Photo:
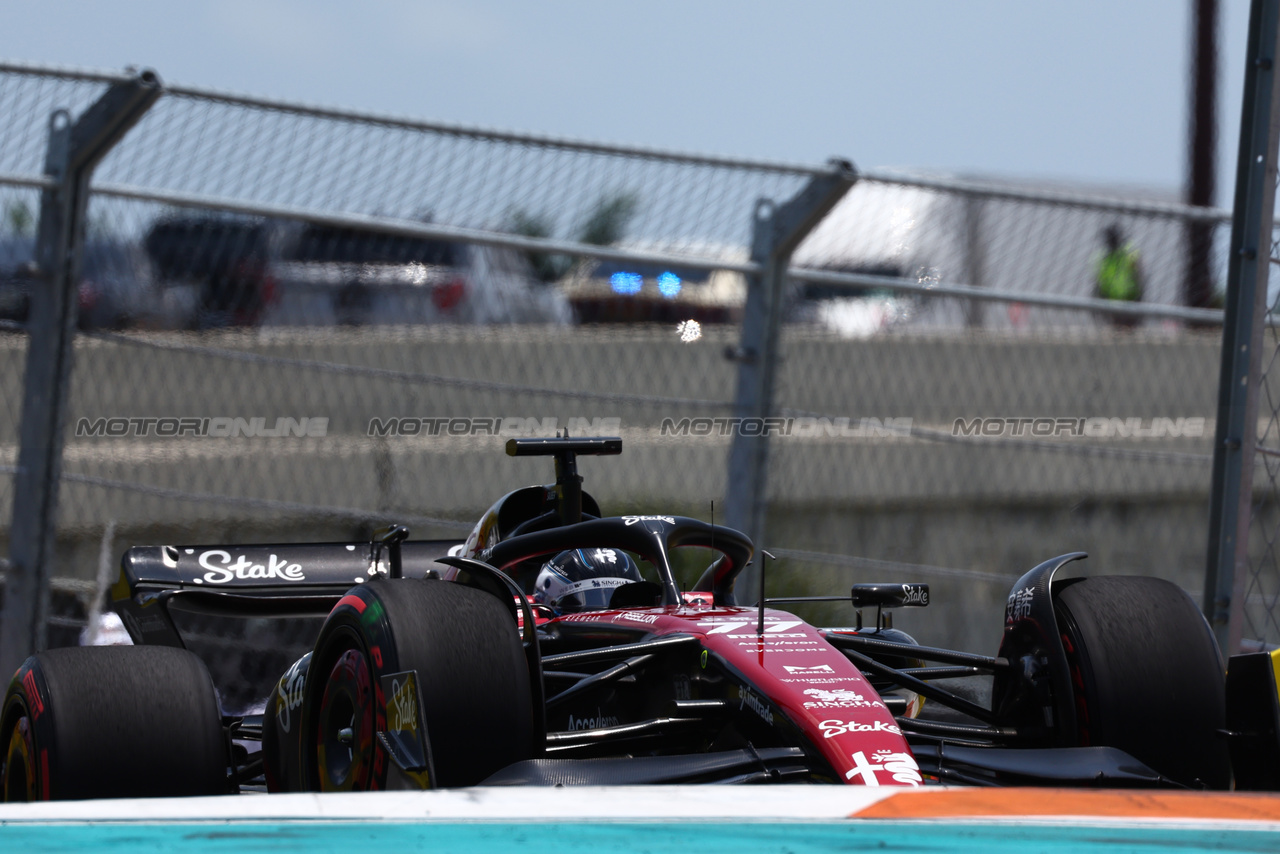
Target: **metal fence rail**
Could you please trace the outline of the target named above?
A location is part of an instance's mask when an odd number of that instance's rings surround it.
[[[623,435],[623,457],[582,463],[587,487],[609,512],[660,510],[724,519],[732,445],[743,432],[741,386],[755,342],[742,320],[768,266],[753,254],[758,199],[781,205],[841,169],[660,151],[451,125],[167,85],[161,98],[104,160],[92,179],[74,370],[67,396],[55,573],[90,580],[108,526],[116,543],[347,539],[391,519],[412,524],[416,536],[460,536],[503,491],[549,477],[537,461],[504,457],[500,438],[566,428]],[[874,576],[932,573],[946,607],[909,629],[928,642],[994,648],[1007,581],[1051,553],[1089,549],[1097,572],[1150,572],[1199,590],[1203,571],[1221,310],[1184,305],[1185,228],[1199,222],[1215,231],[1212,270],[1225,282],[1227,213],[1120,195],[937,177],[864,173],[796,249],[773,311],[780,322],[773,390],[761,413],[781,420],[768,437],[765,543],[782,560],[769,585],[825,593]],[[50,111],[63,107],[76,117],[124,75],[0,63],[0,247],[20,261],[38,211]],[[2,333],[0,514],[11,518],[25,332]],[[1112,226],[1141,259],[1142,303],[1097,300],[1096,269]]]

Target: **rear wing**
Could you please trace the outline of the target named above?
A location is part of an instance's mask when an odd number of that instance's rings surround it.
[[[391,570],[396,551],[371,542],[267,545],[140,546],[128,549],[122,557],[120,575],[112,590],[113,605],[135,643],[184,646],[168,610],[171,604],[188,611],[237,617],[325,616],[352,587],[378,577],[402,573],[406,577],[422,577],[432,570],[442,572],[449,567],[436,561],[464,543],[460,540],[421,540],[398,543],[400,573]]]

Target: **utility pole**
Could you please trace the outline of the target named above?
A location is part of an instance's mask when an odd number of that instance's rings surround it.
[[[1219,0],[1191,0],[1192,8],[1188,153],[1185,198],[1188,205],[1208,207],[1213,206],[1215,193],[1218,56],[1217,46],[1218,38]],[[1187,257],[1184,279],[1184,302],[1189,307],[1211,307],[1214,293],[1211,264],[1214,224],[1206,221],[1190,221],[1185,226]]]

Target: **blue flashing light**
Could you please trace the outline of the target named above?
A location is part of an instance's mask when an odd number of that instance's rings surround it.
[[[663,297],[670,298],[676,297],[680,292],[682,288],[682,283],[680,277],[672,272],[668,271],[659,275],[657,281],[659,290]]]
[[[643,280],[642,276],[636,273],[622,272],[616,272],[610,276],[610,283],[612,290],[616,293],[624,295],[632,295],[638,293],[641,289],[643,284]]]

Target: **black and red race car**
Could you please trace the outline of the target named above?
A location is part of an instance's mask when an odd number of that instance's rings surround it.
[[[5,800],[229,793],[249,788],[286,792],[510,785],[797,782],[893,786],[945,783],[1276,788],[1280,785],[1280,715],[1274,654],[1236,655],[1226,668],[1208,625],[1188,595],[1167,581],[1137,576],[1057,578],[1081,553],[1053,558],[1026,572],[1009,594],[1003,636],[995,656],[926,647],[889,625],[890,609],[929,605],[926,584],[858,584],[845,596],[857,614],[852,627],[818,629],[780,607],[814,599],[762,599],[734,585],[756,551],[738,531],[680,515],[603,516],[576,471],[578,455],[620,453],[620,438],[509,440],[508,454],[553,456],[557,482],[518,489],[497,500],[464,542],[409,541],[404,527],[391,526],[363,543],[131,548],[125,553],[113,603],[136,645],[52,650],[28,658],[9,685],[0,722]],[[255,623],[323,616],[314,644],[258,695],[270,692],[260,714],[230,714],[221,704],[205,661],[185,648],[178,613],[231,616]]]

